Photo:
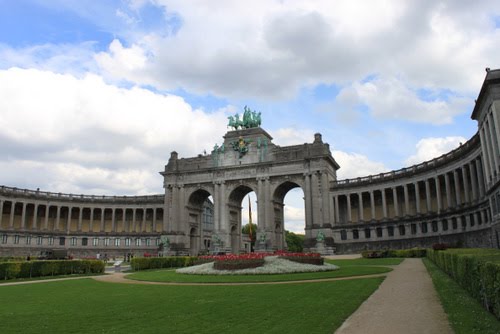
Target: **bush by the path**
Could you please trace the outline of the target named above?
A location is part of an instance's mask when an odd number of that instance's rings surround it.
[[[427,250],[427,257],[445,272],[449,275],[475,298],[479,300],[486,309],[493,313],[496,317],[500,319],[500,250],[494,249],[450,249],[445,251]]]
[[[386,258],[391,257],[406,258],[425,257],[427,250],[422,248],[411,248],[413,249],[395,250],[369,250],[361,252],[364,258]]]
[[[77,274],[82,274],[103,273],[105,268],[104,262],[97,260],[42,260],[44,261],[0,262],[0,279],[4,280],[20,278],[28,278],[46,276],[53,276]]]
[[[198,257],[180,256],[176,256],[174,257],[155,257],[133,258],[131,261],[131,266],[132,270],[137,271],[150,269],[173,268],[185,267],[194,265]]]

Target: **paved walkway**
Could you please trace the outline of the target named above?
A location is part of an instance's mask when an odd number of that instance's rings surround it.
[[[369,297],[344,323],[334,334],[402,334],[442,334],[453,333],[445,313],[441,305],[431,279],[421,259],[406,259],[395,268],[387,277],[376,292]]]

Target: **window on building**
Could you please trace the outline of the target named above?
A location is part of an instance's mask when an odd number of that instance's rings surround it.
[[[150,238],[146,238],[145,240],[146,244],[146,246],[151,246],[151,239]]]
[[[367,239],[371,238],[371,229],[367,228],[364,230],[365,236],[366,240]]]
[[[37,242],[36,240],[37,245],[42,245],[43,241],[43,237],[41,236],[37,236]]]
[[[114,245],[117,247],[119,247],[121,242],[121,239],[119,238],[115,238]]]
[[[475,224],[474,214],[470,214],[469,217],[470,221],[470,225],[471,227],[476,225]]]
[[[453,217],[452,220],[452,229],[455,230],[458,228],[457,220],[456,217]]]
[[[399,234],[400,236],[404,236],[406,232],[405,226],[403,225],[399,225]]]
[[[76,246],[77,244],[77,239],[76,237],[72,237],[70,240],[70,245],[72,246]]]
[[[130,246],[131,242],[131,239],[129,238],[125,238],[125,246]]]
[[[104,238],[104,246],[106,246],[106,247],[110,245],[110,238]]]
[[[478,225],[482,225],[482,218],[480,213],[477,214],[477,219]]]
[[[87,246],[88,244],[88,238],[84,237],[83,239],[82,237],[82,246]]]
[[[137,246],[141,246],[141,240],[142,239],[138,238],[136,239],[135,240],[135,245]]]
[[[423,233],[427,233],[428,231],[428,229],[427,222],[422,222],[421,225],[421,232]]]
[[[92,242],[93,246],[98,246],[99,244],[99,239],[97,238],[93,238]]]
[[[65,244],[65,237],[60,237],[59,240],[59,245],[64,246]]]
[[[347,231],[345,230],[341,230],[340,232],[341,236],[341,240],[347,240]]]
[[[447,231],[448,229],[448,222],[445,218],[442,222],[442,229],[443,231]]]
[[[31,244],[32,237],[29,235],[27,235],[26,238],[26,244],[29,245]]]
[[[54,245],[54,237],[50,236],[48,238],[48,245]]]
[[[3,234],[2,237],[2,244],[6,244],[8,241],[8,236],[7,234]]]
[[[14,244],[19,244],[19,242],[20,236],[18,235],[14,235]]]
[[[411,230],[411,234],[413,235],[417,234],[417,225],[413,223],[413,224],[410,225]]]
[[[376,234],[378,238],[384,237],[383,236],[383,231],[381,227],[377,227],[379,228],[376,228]]]
[[[467,226],[466,226],[467,224],[465,216],[462,216],[461,219],[461,226],[463,230],[465,230]]]
[[[394,235],[394,228],[393,226],[389,226],[387,227],[388,235],[389,237],[393,237]]]
[[[355,230],[352,230],[353,235],[353,239],[359,239],[359,231],[357,229],[353,229]]]
[[[438,222],[436,221],[432,221],[431,226],[432,224],[432,231],[434,232],[438,232]]]
[[[156,246],[159,246],[160,244],[160,238],[156,238],[155,243]]]

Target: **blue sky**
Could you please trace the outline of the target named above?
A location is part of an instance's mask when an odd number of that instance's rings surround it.
[[[478,126],[469,117],[485,74],[484,67],[499,68],[498,59],[500,3],[493,1],[478,1],[474,7],[454,1],[271,1],[263,0],[253,1],[251,10],[240,1],[123,0],[119,1],[35,0],[0,0],[0,123],[4,129],[0,143],[0,184],[51,191],[93,194],[146,194],[163,192],[161,179],[157,173],[168,160],[169,152],[175,150],[183,157],[189,157],[210,149],[226,133],[226,117],[241,111],[245,105],[262,113],[264,127],[280,146],[312,142],[314,132],[320,132],[340,165],[339,178],[349,178],[397,169],[433,158],[449,151],[475,134]],[[302,209],[298,193],[289,203],[289,219],[301,221]]]

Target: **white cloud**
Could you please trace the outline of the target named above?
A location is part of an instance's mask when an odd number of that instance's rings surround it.
[[[209,114],[201,110],[194,110],[182,98],[171,95],[161,95],[136,87],[128,89],[108,85],[98,76],[89,74],[80,79],[70,75],[61,75],[46,71],[13,68],[0,71],[0,125],[2,129],[0,145],[3,167],[1,184],[9,185],[18,180],[24,185],[35,184],[41,188],[64,192],[73,191],[87,193],[101,192],[122,194],[127,192],[131,195],[141,193],[162,192],[162,180],[158,173],[168,161],[170,151],[177,150],[181,157],[190,157],[210,149],[212,142],[220,141],[220,137],[225,131],[226,117],[223,109]],[[22,165],[25,172],[15,177],[18,165]]]
[[[416,145],[416,153],[408,158],[405,162],[408,166],[414,165],[422,162],[427,161],[440,156],[451,151],[467,141],[464,137],[456,136],[451,137],[439,138],[425,138],[420,140]]]
[[[341,168],[337,171],[337,179],[345,179],[365,176],[370,175],[377,174],[388,171],[387,167],[381,162],[372,161],[367,157],[363,155],[355,153],[350,153],[336,150],[332,152],[333,156]]]

